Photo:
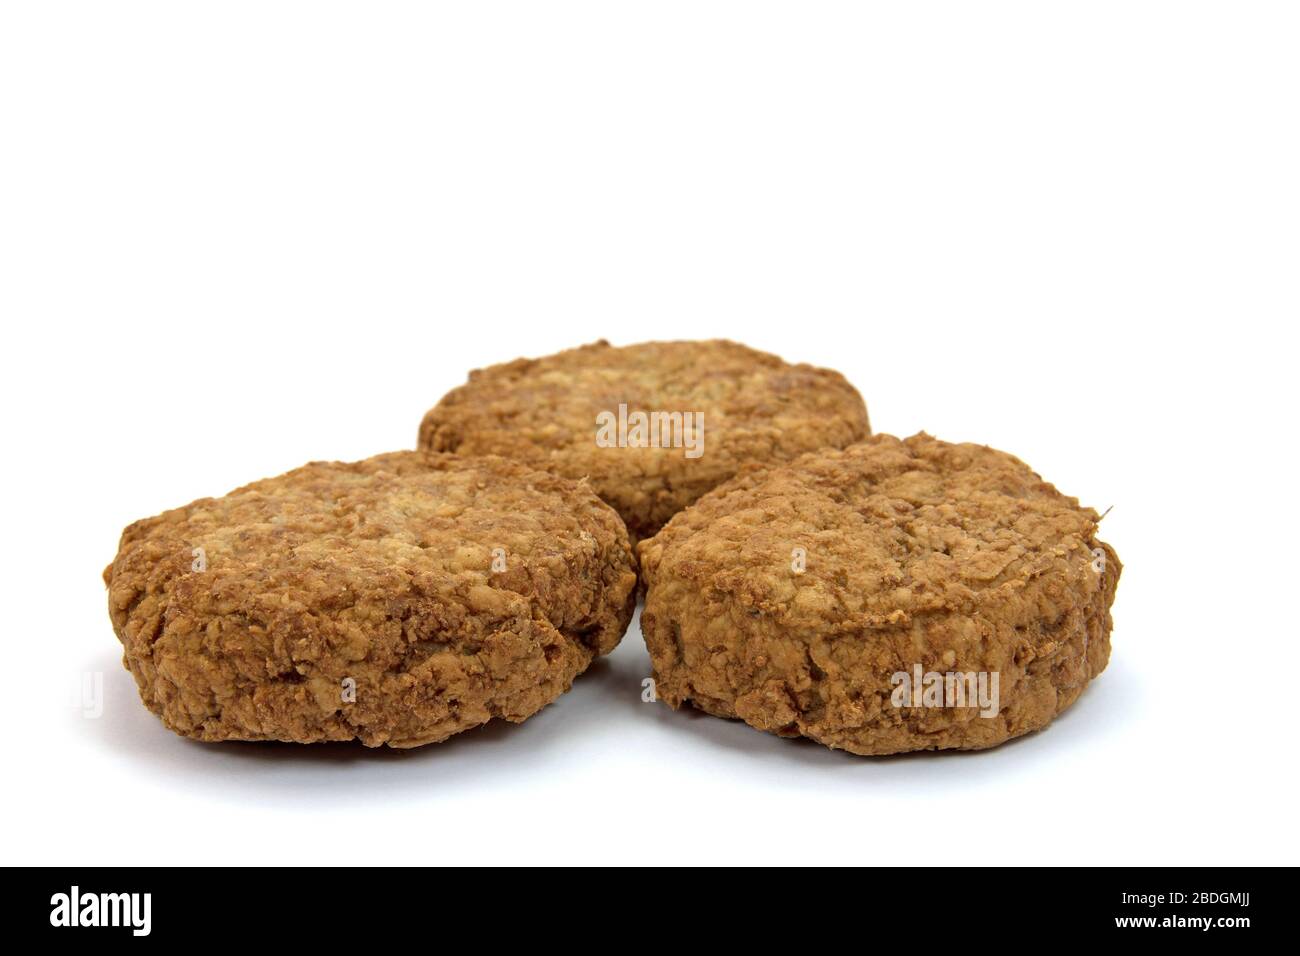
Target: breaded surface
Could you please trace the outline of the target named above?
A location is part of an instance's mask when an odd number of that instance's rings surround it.
[[[784,466],[752,470],[704,497],[639,547],[647,598],[640,622],[652,660],[658,696],[674,708],[684,703],[783,736],[802,736],[859,754],[887,754],[913,750],[985,748],[1046,726],[1105,668],[1109,655],[1110,611],[1122,565],[1112,549],[1097,539],[1098,514],[1057,491],[1013,456],[979,445],[949,444],[923,434],[904,440],[882,434],[841,451],[814,452]],[[897,673],[915,674],[918,663],[924,673],[998,673],[1000,703],[994,716],[981,716],[975,707],[914,706],[913,698],[894,699]],[[804,571],[796,574],[797,548],[804,549]]]
[[[105,572],[112,623],[145,703],[172,731],[201,740],[361,741],[370,746],[410,747],[435,742],[498,717],[519,723],[565,692],[592,660],[617,646],[634,609],[636,576],[627,533],[616,513],[583,485],[500,458],[471,459],[400,451],[353,463],[317,463],[136,522],[124,530],[117,557]]]
[[[791,363],[727,340],[646,343],[617,349],[603,341],[538,359],[522,359],[472,372],[467,383],[451,391],[424,417],[419,434],[420,448],[470,455],[496,454],[519,459],[573,478],[588,478],[596,492],[619,511],[635,540],[654,534],[671,516],[749,464],[785,461],[821,447],[842,447],[871,434],[862,396],[837,372]],[[597,415],[616,412],[621,403],[631,411],[703,412],[704,446],[700,457],[687,458],[681,448],[597,446]]]

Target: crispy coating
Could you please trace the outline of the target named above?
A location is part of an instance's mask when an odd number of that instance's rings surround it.
[[[519,723],[565,692],[592,660],[617,646],[635,608],[636,574],[627,533],[617,515],[586,486],[503,459],[397,452],[353,463],[317,463],[136,522],[125,529],[116,558],[105,572],[112,622],[143,700],[176,733],[202,740],[361,741],[369,746],[411,747],[435,742],[498,717]]]
[[[751,463],[781,462],[822,447],[843,447],[870,434],[866,408],[860,395],[839,373],[802,364],[794,365],[731,341],[651,342],[617,349],[604,341],[538,359],[523,359],[471,372],[468,383],[451,391],[425,416],[419,431],[420,448],[471,455],[494,454],[519,459],[573,478],[588,478],[597,493],[620,512],[635,541],[656,533],[671,516]],[[704,413],[704,444],[701,456],[688,459],[681,447],[599,447],[596,440],[598,414],[616,413],[621,403],[630,411]]]
[[[639,548],[647,594],[641,619],[659,697],[675,709],[684,703],[783,736],[802,736],[861,755],[919,750],[985,748],[1047,726],[1108,663],[1112,603],[1122,566],[1112,548],[1097,539],[1098,515],[1060,493],[1013,456],[983,446],[945,443],[921,433],[903,441],[883,434],[845,449],[812,453],[784,466],[748,471],[695,503]],[[895,674],[915,675],[918,663],[924,674],[998,673],[1000,703],[992,716],[981,716],[978,707],[914,706]]]

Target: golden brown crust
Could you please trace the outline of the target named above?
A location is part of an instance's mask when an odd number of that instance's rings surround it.
[[[112,622],[144,701],[175,732],[202,740],[360,741],[405,748],[434,742],[498,717],[519,723],[564,692],[593,659],[618,645],[635,604],[635,570],[627,533],[617,515],[585,486],[502,459],[398,452],[353,463],[317,463],[137,522],[125,529],[116,559],[105,572]]]
[[[1098,515],[1044,482],[1017,458],[986,447],[942,442],[923,434],[904,440],[882,434],[842,451],[823,451],[771,469],[753,469],[702,498],[638,548],[647,592],[641,625],[652,660],[658,696],[675,708],[683,703],[784,736],[800,735],[859,754],[988,747],[1049,724],[1108,663],[1111,606],[1122,565],[1112,549],[1096,538]],[[980,716],[976,708],[895,706],[893,674],[913,674],[918,663],[924,673],[998,673],[1000,704],[995,716]],[[795,574],[798,547],[804,550],[804,571]]]
[[[470,455],[493,454],[519,459],[573,478],[589,478],[596,492],[619,511],[635,540],[654,534],[671,516],[749,464],[785,461],[821,447],[842,447],[871,434],[862,397],[839,373],[806,365],[791,365],[774,356],[728,341],[650,342],[618,349],[603,341],[538,359],[522,359],[472,372],[467,383],[451,391],[424,417],[419,434],[420,448]],[[596,445],[596,415],[616,411],[621,403],[633,411],[704,412],[705,440],[703,455],[688,459],[680,448],[609,448]]]

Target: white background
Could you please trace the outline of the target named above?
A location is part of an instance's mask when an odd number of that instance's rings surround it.
[[[1300,22],[1295,5],[1262,3],[659,3],[7,3],[0,14],[0,307],[4,344],[4,860],[27,863],[699,862],[992,863],[1295,863],[1296,647],[1295,323],[1300,314]],[[1102,528],[1123,559],[1110,668],[1051,729],[990,752],[866,760],[639,700],[648,661],[638,629],[559,702],[522,726],[492,726],[416,752],[188,742],[172,735],[140,705],[109,625],[100,574],[129,521],[319,458],[350,459],[413,445],[421,414],[473,367],[582,343],[721,336],[843,371],[865,394],[875,430],[991,444],[1017,454],[1066,492],[1110,513]],[[104,672],[104,715],[86,720],[69,703],[69,687],[85,672]]]

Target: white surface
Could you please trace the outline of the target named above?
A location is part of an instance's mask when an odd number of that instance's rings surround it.
[[[3,840],[6,863],[418,862],[1297,863],[1294,813],[1295,339],[1300,216],[1296,7],[1270,3],[770,4],[282,4],[6,4],[0,14],[0,307],[5,329],[5,642]],[[99,575],[127,522],[319,458],[353,458],[413,444],[421,413],[473,367],[607,337],[616,342],[717,335],[844,371],[865,394],[876,430],[984,442],[1016,453],[1066,492],[1110,513],[1103,531],[1123,559],[1110,669],[1049,731],[983,754],[864,760],[639,700],[648,661],[637,629],[565,698],[522,727],[494,726],[418,752],[199,745],[175,738],[139,705],[110,629]],[[69,707],[67,687],[83,670],[105,673],[105,713],[90,721]]]

